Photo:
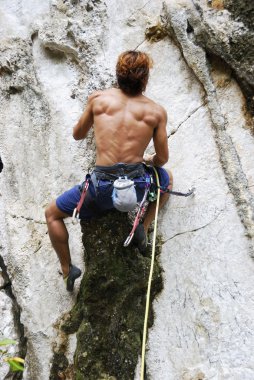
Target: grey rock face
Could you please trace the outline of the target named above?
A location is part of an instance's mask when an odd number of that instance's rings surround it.
[[[254,316],[253,208],[254,182],[252,116],[248,111],[242,89],[248,98],[249,109],[252,110],[253,83],[253,55],[252,4],[246,1],[169,0],[165,3],[142,0],[66,1],[61,0],[24,2],[14,0],[0,3],[1,36],[0,53],[0,98],[1,102],[0,135],[0,152],[4,167],[0,177],[0,253],[8,274],[13,295],[20,310],[20,323],[24,325],[26,371],[22,377],[26,380],[48,380],[61,367],[70,366],[65,379],[72,379],[77,339],[75,333],[64,335],[61,326],[76,302],[78,283],[72,296],[67,294],[61,277],[58,273],[58,262],[49,241],[44,216],[45,205],[66,189],[82,181],[87,170],[93,165],[95,156],[93,133],[83,142],[74,142],[71,136],[72,129],[82,112],[88,96],[93,90],[112,86],[117,56],[124,50],[137,48],[151,54],[154,62],[146,95],[165,107],[169,116],[167,128],[170,160],[167,166],[174,172],[174,190],[186,190],[192,186],[196,187],[195,197],[187,199],[172,197],[160,216],[159,223],[163,241],[160,259],[163,270],[164,288],[154,302],[154,324],[149,333],[147,357],[147,374],[153,380],[170,380],[219,379],[250,380],[254,378],[253,346]],[[21,339],[14,322],[18,315],[12,301],[1,288],[0,301],[3,314],[0,325],[1,333],[11,338]],[[80,228],[67,221],[73,262],[83,268],[84,264]],[[0,284],[4,288],[7,281],[2,277]],[[134,379],[140,378],[138,365]],[[152,143],[147,150],[152,153],[154,149]],[[1,375],[8,373],[5,367]]]

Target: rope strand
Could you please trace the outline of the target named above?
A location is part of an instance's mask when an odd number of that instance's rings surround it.
[[[153,272],[155,257],[155,249],[157,230],[158,212],[159,208],[160,194],[160,188],[159,177],[156,169],[153,167],[154,173],[155,171],[156,180],[158,188],[157,193],[157,199],[155,217],[154,229],[153,238],[152,253],[150,271],[148,282],[147,292],[146,299],[146,303],[145,314],[143,332],[142,351],[141,356],[141,371],[140,380],[144,380],[145,360],[146,341],[147,335],[147,328],[149,312],[150,298]]]

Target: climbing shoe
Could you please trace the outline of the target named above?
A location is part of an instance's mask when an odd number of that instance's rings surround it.
[[[68,276],[64,278],[65,284],[66,282],[66,287],[67,291],[72,292],[74,287],[74,284],[75,280],[81,276],[81,270],[75,266],[71,264],[70,263],[70,268]]]
[[[141,254],[143,254],[146,252],[147,244],[147,237],[144,228],[143,224],[139,224],[136,229],[134,233],[133,241],[136,246],[137,246]]]

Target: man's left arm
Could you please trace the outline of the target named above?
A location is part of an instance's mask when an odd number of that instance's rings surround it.
[[[93,101],[97,94],[93,94],[88,98],[88,102],[86,107],[81,117],[76,125],[73,129],[73,136],[75,140],[78,140],[85,139],[88,133],[88,132],[92,126],[94,121],[93,114]]]
[[[165,109],[161,107],[161,118],[157,128],[154,131],[153,141],[156,154],[154,155],[152,160],[154,166],[158,166],[160,167],[167,163],[168,161],[169,156],[168,145],[168,140],[166,127],[167,123],[167,114]]]
[[[166,126],[167,122],[167,115],[166,110],[162,107],[160,107],[160,120],[157,127],[154,131],[153,142],[154,142],[155,154],[151,155],[149,154],[145,154],[144,159],[144,161],[147,165],[158,166],[160,167],[167,163],[169,154],[168,149],[168,142]]]

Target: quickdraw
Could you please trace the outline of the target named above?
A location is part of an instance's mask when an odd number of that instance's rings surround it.
[[[91,178],[91,177],[88,173],[86,176],[86,179],[84,183],[81,195],[81,197],[76,207],[73,212],[72,219],[73,223],[77,223],[77,222],[79,219],[80,211],[82,206],[88,189],[90,184]]]
[[[142,217],[144,216],[146,208],[145,205],[145,201],[147,197],[149,189],[148,187],[145,191],[144,196],[139,206],[139,208],[134,221],[132,229],[130,233],[124,243],[123,246],[126,247],[130,244],[132,240],[136,229]]]
[[[195,189],[196,191],[195,187],[193,187],[187,190],[189,191],[186,193],[171,190],[167,189],[166,191],[163,192],[168,193],[174,195],[187,197],[195,194]]]
[[[147,199],[150,188],[151,181],[150,176],[151,175],[147,175],[146,178],[146,182],[144,195],[141,202],[140,202],[139,206],[133,225],[132,229],[130,233],[124,243],[123,246],[126,247],[130,244],[132,240],[136,229],[141,219],[144,215],[146,210],[145,203],[146,199]]]

